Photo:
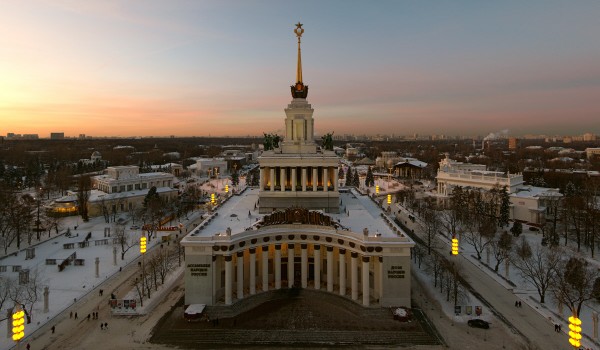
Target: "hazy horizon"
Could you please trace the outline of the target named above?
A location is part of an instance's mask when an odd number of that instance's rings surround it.
[[[528,134],[565,135],[600,134],[600,64],[600,47],[597,42],[600,2],[535,1],[469,2],[440,3],[431,1],[382,1],[373,3],[334,1],[281,2],[277,1],[117,1],[35,0],[4,3],[0,16],[3,27],[0,38],[0,133],[35,134],[45,138],[52,132],[64,132],[67,137],[80,135],[125,137],[146,136],[210,137],[260,135],[264,132],[283,132],[286,105],[291,101],[289,86],[295,82],[296,50],[294,23],[303,22],[305,31],[302,42],[303,78],[309,89],[308,101],[315,109],[315,133],[411,135],[486,135],[508,128],[510,137]]]

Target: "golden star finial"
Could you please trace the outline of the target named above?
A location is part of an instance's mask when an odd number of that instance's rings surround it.
[[[299,21],[296,25],[296,29],[295,27],[294,32],[297,36],[299,40],[305,30],[302,27],[303,23],[302,25]]]

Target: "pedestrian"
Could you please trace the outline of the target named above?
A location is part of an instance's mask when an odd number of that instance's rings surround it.
[[[30,346],[29,342],[26,346],[26,349],[29,350],[30,350]]]
[[[74,317],[75,320],[78,319],[78,315],[77,312],[75,312]]]
[[[73,312],[71,310],[70,314],[70,318],[71,320],[73,316]]]
[[[89,321],[91,316],[89,313],[87,316],[87,320]]]
[[[104,330],[104,324],[102,323],[100,324],[101,330]]]
[[[558,324],[558,332],[560,333],[562,330],[562,325],[560,324]]]
[[[54,324],[51,328],[52,334],[56,333],[55,332],[55,328]]]
[[[99,293],[100,291],[100,296],[103,296],[103,289],[100,289]]]
[[[518,307],[521,308],[522,306],[521,301],[518,302]]]
[[[106,331],[108,328],[108,323],[106,323],[108,322],[104,323],[104,327]]]
[[[518,301],[515,301],[515,307],[518,307]]]
[[[554,325],[555,329],[555,332],[558,332],[558,324],[555,323]]]

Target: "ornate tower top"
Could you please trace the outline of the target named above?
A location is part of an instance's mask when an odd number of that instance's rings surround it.
[[[301,37],[304,32],[303,25],[299,22],[298,22],[294,31],[297,37],[298,41],[298,50],[297,73],[296,81],[295,85],[291,86],[291,93],[293,98],[306,98],[308,91],[308,86],[304,85],[302,79],[302,74],[301,51]]]

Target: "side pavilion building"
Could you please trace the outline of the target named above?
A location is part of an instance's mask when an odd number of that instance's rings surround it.
[[[304,30],[299,22],[295,31],[298,38],[298,59],[297,82],[292,87],[293,100],[286,110],[286,134],[282,144],[264,153],[260,159],[261,177],[259,189],[249,189],[238,195],[229,196],[215,211],[181,241],[185,251],[185,304],[230,305],[254,295],[284,288],[309,288],[346,297],[364,306],[410,306],[410,251],[414,243],[384,212],[374,200],[353,190],[339,189],[337,183],[337,171],[339,160],[333,151],[319,150],[313,136],[313,109],[306,101],[308,89],[302,82],[300,50],[300,38]]]

